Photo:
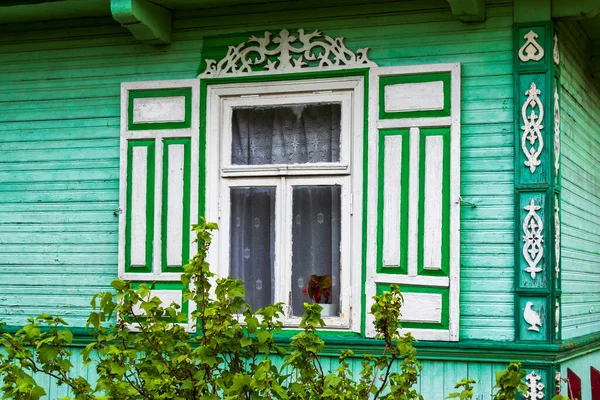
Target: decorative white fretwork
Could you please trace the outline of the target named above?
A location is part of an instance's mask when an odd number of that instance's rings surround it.
[[[554,213],[555,235],[555,276],[557,280],[559,279],[560,271],[560,225],[559,210],[558,197],[555,197]]]
[[[518,55],[521,61],[526,62],[531,60],[538,61],[542,59],[544,55],[544,50],[542,46],[540,46],[536,40],[538,36],[532,29],[522,37],[526,40],[525,44],[519,49]]]
[[[555,303],[555,333],[559,333],[560,317],[560,304],[558,300],[558,298]]]
[[[558,67],[560,60],[558,45],[558,37],[556,31],[554,34],[554,38],[553,57],[554,62]]]
[[[554,90],[554,170],[555,176],[558,176],[559,167],[560,165],[559,161],[560,155],[560,113],[559,102],[558,87],[557,89],[558,82],[556,82]]]
[[[543,221],[537,213],[536,211],[540,210],[541,206],[535,204],[534,199],[531,199],[530,204],[524,207],[524,211],[528,211],[523,223],[523,240],[524,244],[522,252],[528,266],[525,270],[526,272],[530,273],[532,279],[536,280],[536,274],[542,271],[542,268],[538,266],[543,256]]]
[[[546,396],[543,391],[546,385],[540,382],[541,377],[534,372],[536,371],[532,371],[531,373],[526,376],[527,383],[528,389],[524,396],[525,399],[529,399],[534,400],[538,399],[542,399]]]
[[[528,329],[530,331],[540,332],[539,328],[542,324],[540,317],[538,313],[532,309],[534,303],[530,302],[527,302],[525,308],[523,315],[524,319],[530,326]]]
[[[544,144],[541,132],[543,128],[542,122],[544,115],[543,106],[539,98],[541,91],[536,86],[533,81],[529,88],[524,94],[528,96],[521,109],[523,122],[524,124],[521,128],[523,132],[521,140],[521,147],[527,159],[524,163],[529,168],[531,173],[534,173],[536,169],[542,162],[538,159],[542,151]],[[527,114],[528,109],[530,109],[529,117]],[[538,112],[536,115],[536,108]]]
[[[334,38],[324,35],[320,31],[316,30],[311,33],[305,33],[303,29],[298,29],[298,36],[291,35],[288,30],[284,29],[279,32],[279,36],[272,38],[273,33],[266,31],[263,37],[252,36],[248,41],[235,46],[229,46],[226,56],[218,62],[210,59],[206,60],[206,70],[199,76],[204,77],[214,77],[253,72],[266,71],[273,73],[298,71],[313,67],[320,69],[328,67],[345,68],[375,66],[373,62],[368,59],[368,48],[358,49],[355,54],[344,45],[344,38]]]

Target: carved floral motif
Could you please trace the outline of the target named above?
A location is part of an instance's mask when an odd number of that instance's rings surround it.
[[[524,396],[525,399],[529,399],[533,400],[538,399],[542,399],[546,396],[543,391],[545,386],[540,381],[541,377],[534,372],[536,371],[532,371],[531,373],[526,376],[526,378],[528,389]]]
[[[544,48],[535,40],[539,37],[532,29],[526,34],[524,35],[525,43],[519,50],[518,55],[521,61],[526,62],[531,61],[538,61],[542,59],[544,55]]]
[[[527,159],[524,163],[529,168],[531,173],[534,173],[536,169],[542,162],[538,159],[542,151],[544,144],[541,132],[543,128],[542,122],[544,115],[543,106],[539,98],[541,91],[536,86],[533,81],[529,88],[524,94],[528,96],[522,107],[521,112],[524,125],[521,128],[523,132],[521,140],[521,147]],[[531,112],[527,114],[528,109]]]
[[[543,221],[537,213],[536,211],[540,210],[541,206],[535,204],[534,199],[531,199],[530,204],[524,207],[524,210],[528,212],[523,222],[523,240],[524,244],[522,252],[524,258],[528,265],[528,267],[524,270],[530,274],[532,279],[536,280],[536,274],[542,271],[542,268],[538,266],[543,256]]]
[[[279,32],[279,36],[272,38],[272,33],[267,31],[263,37],[252,36],[248,41],[235,46],[229,46],[226,56],[219,61],[206,59],[207,67],[200,77],[215,77],[243,73],[262,71],[279,72],[299,71],[306,68],[313,67],[325,68],[330,67],[362,67],[375,65],[367,56],[368,48],[358,49],[355,54],[344,45],[344,38],[334,38],[327,36],[316,30],[311,33],[305,33],[303,29],[298,29],[296,36],[284,29]]]

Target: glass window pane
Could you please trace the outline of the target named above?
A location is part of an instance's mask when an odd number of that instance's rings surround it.
[[[254,311],[274,302],[274,272],[275,218],[275,203],[276,187],[239,187],[231,189],[230,253],[230,276],[245,282],[246,299]]]
[[[232,153],[231,160],[234,165],[289,164],[319,163],[328,162],[339,162],[341,104],[336,102],[331,104],[305,104],[295,105],[234,108],[232,118]]]
[[[324,306],[323,316],[339,316],[340,292],[340,214],[341,186],[295,186],[293,190],[292,253],[292,316],[301,316],[304,311],[303,303],[319,303]],[[312,293],[313,299],[309,298]],[[324,308],[331,309],[329,312]]]

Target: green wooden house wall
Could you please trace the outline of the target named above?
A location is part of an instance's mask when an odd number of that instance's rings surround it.
[[[515,318],[515,252],[520,221],[516,221],[515,161],[515,114],[521,106],[515,100],[515,13],[513,1],[487,0],[485,22],[461,23],[444,0],[363,3],[353,0],[342,6],[313,0],[219,7],[173,12],[173,44],[164,47],[142,44],[111,18],[89,18],[0,25],[0,287],[0,319],[15,327],[41,312],[63,315],[75,329],[84,327],[92,294],[106,290],[117,275],[119,186],[120,83],[125,82],[196,78],[205,58],[221,59],[227,46],[246,40],[250,34],[282,29],[318,29],[333,37],[344,36],[349,49],[370,47],[369,57],[380,66],[394,66],[461,62],[461,168],[460,279],[460,341],[456,343],[419,342],[418,355],[424,361],[420,387],[425,399],[442,399],[463,376],[478,379],[476,399],[487,399],[494,382],[494,372],[516,357],[541,374],[549,391],[554,387],[554,373],[565,350],[572,347],[593,352],[585,360],[572,351],[559,370],[578,363],[598,365],[598,333],[600,329],[600,227],[592,221],[600,221],[600,88],[592,76],[588,53],[591,43],[577,22],[559,22],[562,151],[561,156],[561,334],[564,342],[525,343],[517,340]],[[358,351],[373,352],[372,342],[359,336],[348,339],[329,337],[327,349],[333,364],[338,350],[349,344]],[[67,391],[47,381],[49,399],[61,397]],[[74,348],[75,356],[86,339],[82,333]],[[93,379],[92,368],[83,372]]]
[[[600,310],[598,306],[600,299],[600,211],[600,115],[597,108],[600,103],[599,91],[589,88],[597,88],[597,83],[590,74],[590,62],[586,54],[590,50],[591,42],[581,39],[581,27],[576,23],[567,22],[558,24],[562,40],[562,61],[563,65],[561,77],[562,95],[562,112],[561,116],[562,128],[562,245],[562,330],[563,338],[571,338],[595,332],[600,329]]]

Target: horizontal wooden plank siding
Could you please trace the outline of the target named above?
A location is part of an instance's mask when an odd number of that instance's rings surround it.
[[[508,364],[480,362],[463,362],[443,361],[421,360],[422,368],[421,375],[414,388],[423,395],[425,400],[442,400],[450,393],[457,391],[454,387],[456,383],[464,378],[468,377],[476,380],[473,396],[473,400],[485,400],[490,398],[495,382],[495,372],[505,369]],[[39,374],[35,376],[38,382],[48,392],[48,399],[58,399],[72,394],[70,390],[66,385],[60,386],[55,385],[55,380]],[[81,361],[81,349],[74,347],[72,356],[70,359],[74,367],[73,370],[93,383],[97,378],[94,362],[84,368]],[[325,373],[335,373],[339,365],[337,356],[330,355],[319,358]],[[359,356],[346,360],[354,377],[360,376],[362,358]],[[270,358],[276,366],[281,367],[282,360],[275,357]],[[392,368],[392,372],[400,372],[399,363]]]
[[[488,0],[485,23],[463,23],[456,19],[445,0],[421,1],[381,1],[335,7],[326,2],[312,0],[300,2],[283,2],[215,8],[175,13],[173,45],[153,47],[136,42],[129,32],[110,19],[88,19],[7,26],[0,40],[0,210],[0,318],[11,324],[23,323],[24,318],[44,311],[66,315],[71,323],[81,327],[88,311],[87,303],[92,293],[108,289],[110,281],[117,276],[117,224],[119,161],[119,84],[123,81],[194,78],[203,67],[202,58],[223,58],[228,47],[248,38],[248,32],[297,28],[318,29],[331,36],[344,36],[350,50],[370,46],[370,58],[382,66],[456,62],[462,63],[462,198],[477,207],[463,206],[461,221],[461,339],[512,340],[514,336],[513,305],[514,200],[513,185],[513,106],[512,1]],[[565,207],[565,215],[574,210]]]
[[[588,334],[600,330],[600,261],[600,86],[592,77],[589,55],[590,41],[584,40],[585,34],[576,22],[560,22],[559,27],[562,72],[561,77],[561,124],[562,152],[561,156],[562,196],[562,254],[561,258],[562,270],[562,338],[571,338]]]

